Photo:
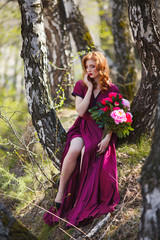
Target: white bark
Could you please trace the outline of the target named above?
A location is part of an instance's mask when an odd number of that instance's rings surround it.
[[[32,119],[33,124],[38,134],[39,140],[56,167],[60,168],[60,160],[57,159],[61,156],[61,152],[63,148],[63,142],[65,139],[65,132],[56,115],[51,98],[48,80],[47,58],[46,43],[46,37],[44,29],[44,24],[42,12],[42,5],[41,0],[19,0],[20,7],[22,16],[22,35],[23,39],[22,56],[24,60],[25,70],[25,78],[26,94],[28,102],[28,106]],[[61,149],[57,153],[57,148]]]
[[[159,72],[160,60],[159,56],[160,54],[160,34],[155,13],[155,9],[152,0],[147,0],[142,2],[138,0],[128,0],[129,8],[129,15],[130,23],[134,40],[136,44],[139,54],[141,62],[142,68],[142,77],[139,89],[136,96],[133,101],[131,108],[134,117],[133,126],[135,130],[129,137],[135,140],[144,134],[151,134],[155,123],[156,113],[157,109],[158,89],[160,86],[160,70]]]
[[[159,91],[158,111],[156,124],[155,131],[153,138],[153,142],[151,151],[147,160],[142,170],[142,178],[141,182],[142,188],[143,202],[143,206],[141,220],[139,238],[141,240],[148,240],[146,239],[153,240],[159,240],[160,238],[160,160],[160,130],[159,132],[160,126],[160,93]]]

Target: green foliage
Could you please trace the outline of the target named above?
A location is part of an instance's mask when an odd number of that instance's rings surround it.
[[[0,35],[0,46],[2,46],[6,44],[9,45],[20,46],[20,18],[20,13],[18,5],[18,3],[14,1],[14,2],[11,1],[7,3],[7,0],[1,0],[0,5],[0,30],[1,28]]]
[[[112,32],[111,27],[107,25],[106,21],[102,20],[101,20],[99,28],[100,33],[101,45],[102,49],[108,54],[106,55],[110,56],[113,60],[114,56],[114,41]]]
[[[56,227],[52,227],[46,224],[43,224],[42,228],[38,237],[39,240],[47,240],[49,236],[51,236],[53,232],[54,232]]]
[[[55,168],[49,158],[45,155],[41,146],[38,142],[34,129],[30,123],[30,118],[26,102],[23,100],[20,101],[16,99],[16,94],[15,90],[11,90],[7,92],[2,89],[0,96],[0,126],[1,124],[0,133],[0,187],[3,193],[7,196],[19,199],[25,199],[20,201],[19,209],[26,205],[26,201],[30,201],[44,194],[46,186],[50,184],[48,180],[52,178],[51,173],[55,172]],[[30,147],[34,144],[34,148]],[[46,175],[48,179],[47,180],[45,176]]]

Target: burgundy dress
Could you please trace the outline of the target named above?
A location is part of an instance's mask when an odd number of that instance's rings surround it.
[[[95,121],[91,117],[88,111],[82,117],[78,117],[74,124],[69,130],[67,134],[67,140],[62,159],[62,163],[63,165],[63,160],[69,148],[70,142],[74,137],[82,137],[85,145],[85,149],[81,171],[79,171],[80,161],[80,155],[77,161],[76,168],[71,176],[66,188],[61,206],[57,213],[56,213],[52,206],[50,211],[65,219],[76,226],[81,222],[82,223],[99,216],[113,211],[115,206],[119,203],[119,197],[117,177],[117,170],[115,146],[116,136],[113,134],[109,145],[104,153],[100,155],[95,154],[98,149],[97,144],[101,141],[102,137],[103,129],[99,128]],[[111,84],[109,90],[104,93],[100,92],[96,98],[95,98],[92,92],[89,108],[93,107],[98,102],[107,97],[110,92],[119,92],[118,88],[115,85]],[[72,96],[78,95],[84,99],[87,89],[83,84],[82,79],[76,83]],[[48,225],[52,225],[53,223],[58,221],[58,218],[48,213],[44,214],[44,220]]]

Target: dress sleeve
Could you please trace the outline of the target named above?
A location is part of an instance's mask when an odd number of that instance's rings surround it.
[[[73,96],[81,96],[79,97],[84,98],[84,87],[82,83],[82,80],[81,80],[77,82],[76,83],[72,93]]]

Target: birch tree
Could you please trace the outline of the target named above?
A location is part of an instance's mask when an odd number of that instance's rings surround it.
[[[137,76],[136,78],[135,63],[135,57],[132,39],[131,38],[128,16],[128,11],[127,0],[113,0],[112,3],[112,30],[114,38],[115,61],[115,64],[117,68],[117,84],[120,90],[120,91],[125,98],[132,100],[134,96],[135,91],[135,87]]]
[[[65,140],[65,131],[62,126],[58,118],[54,109],[50,94],[48,79],[47,59],[46,42],[46,37],[44,27],[44,23],[42,11],[42,4],[41,0],[18,0],[21,12],[22,22],[22,35],[23,41],[22,52],[21,54],[24,61],[25,73],[25,79],[26,97],[27,95],[29,113],[31,114],[33,124],[38,134],[39,139],[43,147],[46,151],[48,155],[53,161],[54,165],[58,168],[60,167],[60,163],[59,158],[61,154],[63,147],[63,143]]]
[[[138,50],[141,63],[142,74],[140,86],[136,96],[133,101],[131,108],[133,115],[133,126],[135,130],[133,134],[129,138],[133,140],[139,139],[143,134],[151,133],[153,129],[155,123],[155,119],[157,111],[157,107],[158,91],[160,84],[160,72],[159,68],[160,64],[160,35],[156,17],[154,4],[153,0],[144,0],[143,2],[140,0],[128,0],[128,5],[130,24],[132,31],[133,37]]]
[[[143,205],[143,210],[142,212],[140,228],[139,237],[140,240],[148,239],[152,240],[159,240],[160,238],[160,222],[159,224],[160,216],[160,92],[159,94],[158,108],[158,112],[153,141],[152,148],[148,158],[144,165],[142,170],[141,183],[142,187]]]
[[[22,240],[37,240],[37,238],[27,229],[12,216],[6,209],[4,205],[3,205],[0,200],[0,239],[3,240]]]
[[[159,27],[160,25],[160,0],[155,0],[155,7],[158,21]]]

